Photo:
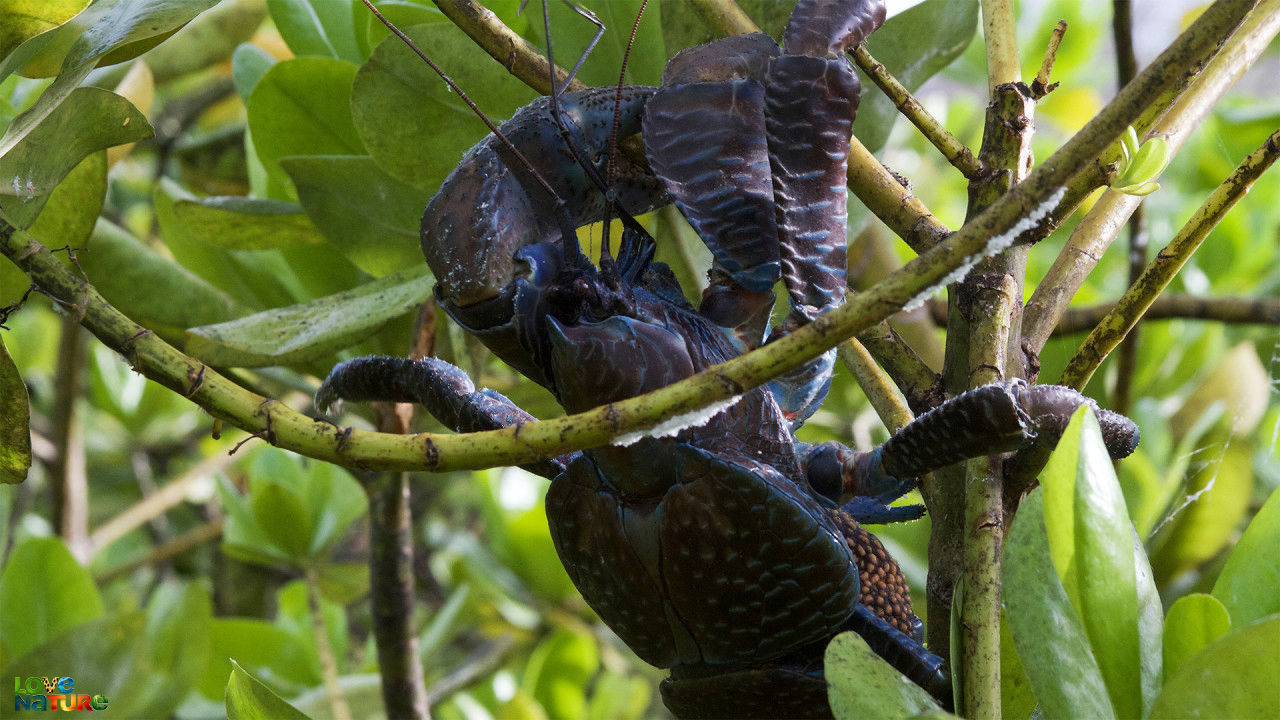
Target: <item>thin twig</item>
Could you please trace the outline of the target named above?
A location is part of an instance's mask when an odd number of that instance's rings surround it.
[[[224,526],[225,518],[220,517],[197,526],[159,545],[154,546],[143,558],[110,569],[95,575],[95,580],[100,584],[104,585],[116,579],[127,575],[140,568],[156,565],[213,540],[221,536]]]
[[[892,434],[912,421],[914,416],[892,379],[880,368],[865,347],[856,339],[851,339],[838,346],[838,356],[856,380],[888,431]]]
[[[1226,180],[1216,188],[1171,241],[1147,267],[1140,277],[1120,299],[1116,305],[1089,335],[1068,363],[1061,376],[1060,383],[1078,389],[1083,388],[1106,357],[1141,317],[1221,219],[1245,194],[1252,185],[1280,156],[1280,130],[1276,130],[1257,150],[1248,156]]]
[[[84,440],[77,404],[84,386],[82,381],[85,363],[85,335],[75,316],[69,313],[60,318],[60,340],[58,353],[51,437],[57,449],[55,460],[50,466],[49,488],[52,502],[51,522],[78,561],[87,562],[90,556],[88,537],[88,487]]]
[[[1142,322],[1176,319],[1206,320],[1228,324],[1252,324],[1280,326],[1280,299],[1269,298],[1214,297],[1166,293],[1155,299],[1143,315]],[[1068,309],[1054,332],[1054,337],[1090,331],[1116,308],[1115,302],[1084,307]]]
[[[490,10],[474,0],[433,0],[442,13],[513,75],[542,95],[550,95],[551,85],[548,74],[548,65],[545,54],[507,26]],[[568,83],[568,71],[556,66],[556,86],[570,92],[586,89],[586,85],[576,78]]]
[[[155,518],[181,503],[186,497],[191,485],[196,481],[207,478],[221,471],[237,459],[215,449],[203,460],[143,499],[118,514],[94,530],[89,537],[90,558],[126,534]]]
[[[887,68],[871,56],[863,44],[853,50],[853,57],[859,68],[863,70],[894,104],[901,114],[908,119],[945,158],[968,179],[974,179],[982,173],[983,167],[971,150],[961,142],[914,98],[910,91],[888,72]]]
[[[1130,0],[1114,0],[1112,27],[1117,59],[1117,79],[1120,86],[1127,84],[1137,73],[1137,64],[1132,35],[1132,9]],[[1135,325],[1127,339],[1120,347],[1117,359],[1117,372],[1112,409],[1120,414],[1127,414],[1131,403],[1133,379],[1136,373],[1138,348],[1140,340],[1139,327]],[[1144,206],[1140,203],[1135,209],[1128,222],[1129,257],[1129,284],[1136,282],[1147,263],[1147,233]]]
[[[312,630],[324,686],[334,720],[352,720],[350,708],[339,680],[338,660],[328,633],[324,618],[322,598],[320,593],[318,573],[314,568],[308,568],[304,577],[304,582],[311,619]]]
[[[1051,34],[1041,66],[1031,86],[1032,97],[1038,100],[1046,96],[1057,87],[1057,83],[1050,83],[1052,70],[1060,44],[1068,27],[1065,20],[1059,20]],[[1131,73],[1129,79],[1133,78]]]
[[[515,647],[515,642],[509,637],[504,636],[496,639],[473,653],[460,665],[448,674],[433,684],[428,691],[428,699],[432,705],[438,704],[498,668]]]

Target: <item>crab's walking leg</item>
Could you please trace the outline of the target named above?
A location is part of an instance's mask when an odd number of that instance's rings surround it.
[[[334,368],[316,393],[315,405],[321,412],[339,400],[359,402],[376,401],[419,403],[442,423],[458,432],[471,432],[497,429],[520,425],[537,419],[501,394],[489,389],[477,389],[465,372],[450,363],[434,358],[415,360],[397,357],[367,356],[347,361]],[[577,453],[573,453],[520,467],[548,478],[559,475]]]
[[[917,641],[885,621],[866,607],[860,605],[849,620],[848,627],[859,634],[867,643],[869,647],[893,666],[940,701],[947,710],[952,710],[951,698],[952,694],[951,678],[941,658],[929,652]]]
[[[1109,454],[1115,459],[1126,457],[1138,446],[1139,428],[1125,416],[1097,407],[1094,401],[1069,388],[1051,385],[1031,386],[1018,379],[983,386],[953,398],[908,424],[887,442],[868,453],[855,453],[832,442],[811,448],[805,461],[811,483],[831,497],[836,466],[840,468],[840,493],[856,497],[846,509],[862,522],[894,521],[903,508],[876,507],[876,503],[887,504],[912,489],[923,474],[969,458],[1055,445],[1076,409],[1087,404],[1096,412]]]

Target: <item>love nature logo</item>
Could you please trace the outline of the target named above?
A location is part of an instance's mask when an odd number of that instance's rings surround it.
[[[71,677],[29,677],[24,679],[14,676],[14,710],[49,711],[55,710],[68,711],[82,711],[105,710],[108,705],[108,699],[102,695],[89,695],[76,693],[75,682]]]

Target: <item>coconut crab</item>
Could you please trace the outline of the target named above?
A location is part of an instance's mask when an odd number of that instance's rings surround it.
[[[600,88],[539,98],[466,154],[424,211],[421,239],[441,308],[509,365],[552,392],[567,412],[577,412],[654,390],[756,348],[841,304],[845,294],[846,157],[861,86],[845,54],[884,21],[880,0],[800,0],[779,45],[763,34],[737,36],[683,51],[668,62],[661,87]],[[1013,381],[986,386],[948,400],[869,453],[859,453],[836,443],[807,445],[794,432],[820,406],[830,384],[835,355],[828,353],[808,365],[674,426],[528,466],[553,480],[545,501],[554,545],[572,581],[599,616],[645,661],[672,671],[661,687],[665,703],[679,717],[809,717],[829,715],[821,651],[834,634],[854,629],[883,657],[949,707],[950,679],[942,661],[923,647],[904,578],[882,545],[862,524],[916,519],[922,506],[889,507],[927,471],[971,457],[1013,450],[1056,438],[1071,411],[1088,400],[1068,389]],[[513,426],[535,419],[499,393],[476,388],[463,371],[441,360],[359,358],[336,367],[316,394],[320,409],[339,399],[417,402],[459,432]],[[709,287],[697,308],[688,302],[672,272],[653,260],[655,243],[633,217],[673,201],[714,255]],[[626,224],[616,259],[605,249],[598,267],[582,253],[575,228],[614,215]],[[647,165],[619,156],[615,173],[604,172],[612,136],[643,136]],[[1125,418],[1102,412],[1114,456],[1130,452],[1137,431]],[[771,329],[775,285],[782,282],[791,310]]]

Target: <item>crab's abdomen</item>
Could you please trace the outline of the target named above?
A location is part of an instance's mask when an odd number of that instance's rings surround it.
[[[824,510],[806,492],[768,465],[728,461],[676,440],[650,441],[636,445],[636,453],[654,453],[654,442],[664,446],[667,476],[646,484],[667,488],[652,497],[630,497],[615,492],[589,456],[578,459],[551,487],[546,500],[553,540],[564,566],[590,606],[643,660],[657,666],[759,662],[781,655],[834,633],[853,611],[859,596],[858,572],[847,544]]]

